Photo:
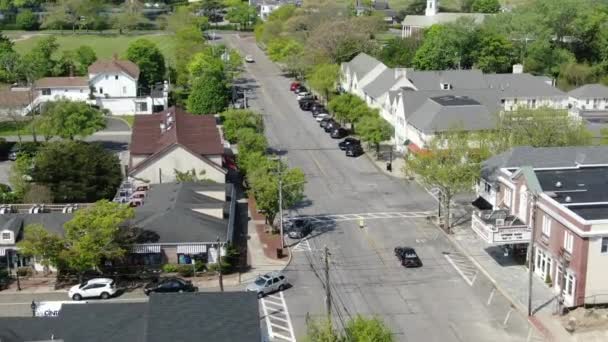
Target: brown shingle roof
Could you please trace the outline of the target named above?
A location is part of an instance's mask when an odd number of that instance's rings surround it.
[[[150,155],[161,151],[172,145],[177,144],[183,145],[195,153],[202,155],[218,155],[223,154],[224,150],[214,116],[204,116],[191,114],[178,107],[172,107],[160,113],[149,115],[136,115],[134,122],[131,140],[130,151],[132,155]],[[161,133],[160,123],[165,123],[165,132]],[[173,118],[170,124],[167,122],[169,117]]]
[[[7,108],[19,108],[27,106],[30,102],[32,98],[33,94],[28,91],[13,91],[9,89],[5,89],[0,91],[0,107]]]
[[[46,88],[67,87],[74,88],[74,87],[78,88],[83,87],[89,87],[88,77],[46,77],[40,79],[35,82],[35,88]]]
[[[89,74],[96,74],[104,72],[123,72],[135,79],[139,79],[138,78],[140,71],[139,67],[134,63],[128,60],[121,60],[114,59],[110,60],[97,60],[96,62],[89,66],[88,70]]]

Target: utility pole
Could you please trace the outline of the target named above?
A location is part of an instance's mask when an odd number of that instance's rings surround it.
[[[329,321],[331,322],[331,289],[330,285],[329,264],[329,249],[326,245],[324,248],[325,270],[325,281],[326,303],[326,312],[328,320]]]
[[[223,281],[222,266],[221,261],[221,250],[220,239],[218,235],[217,240],[217,261],[218,265],[219,281],[220,291],[223,292],[224,292]]]
[[[533,316],[532,301],[532,291],[533,279],[534,257],[535,231],[535,223],[536,209],[537,195],[532,193],[532,200],[530,221],[531,239],[528,249],[528,312],[528,316]]]
[[[282,167],[282,163],[280,153],[280,149],[279,152],[278,165],[279,171],[278,169],[279,183],[278,187],[279,193],[279,224],[280,230],[281,252],[284,248],[284,244],[283,217],[283,188]]]

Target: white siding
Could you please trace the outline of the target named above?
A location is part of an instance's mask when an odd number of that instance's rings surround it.
[[[89,75],[91,86],[94,87],[94,95],[98,97],[103,97],[107,95],[110,97],[133,97],[137,96],[137,81],[128,76],[123,73],[117,73],[105,73],[93,75],[94,74]]]
[[[87,101],[89,93],[89,88],[50,88],[50,95],[42,95],[41,91],[39,97],[39,101],[43,102],[52,101],[56,101],[61,99],[65,99],[73,101]]]
[[[599,111],[608,110],[608,98],[582,98],[578,99],[573,97],[569,97],[569,102],[574,109],[589,111],[597,110]]]
[[[585,296],[587,297],[595,295],[604,295],[602,296],[598,296],[597,299],[604,302],[608,301],[608,272],[605,271],[608,269],[608,253],[601,253],[601,249],[602,237],[589,237],[589,245],[587,264],[587,277],[585,287]]]
[[[219,183],[225,183],[225,174],[217,169],[181,147],[177,147],[167,154],[156,160],[132,175],[132,176],[150,181],[153,184],[172,182],[175,181],[175,170],[182,172],[186,172],[195,169],[198,175],[203,169],[205,173],[203,177]]]

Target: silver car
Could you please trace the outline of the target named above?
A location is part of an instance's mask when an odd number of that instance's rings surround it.
[[[262,298],[266,294],[271,293],[277,291],[282,291],[288,286],[288,281],[286,276],[279,272],[275,271],[257,277],[254,282],[247,286],[246,291],[253,292],[257,293],[258,298]]]

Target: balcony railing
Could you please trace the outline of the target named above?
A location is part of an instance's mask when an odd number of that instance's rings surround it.
[[[503,244],[526,243],[530,242],[531,236],[531,230],[528,226],[513,215],[509,215],[507,211],[503,210],[496,210],[494,211],[475,211],[472,215],[472,229],[484,240],[488,243],[498,245]]]

